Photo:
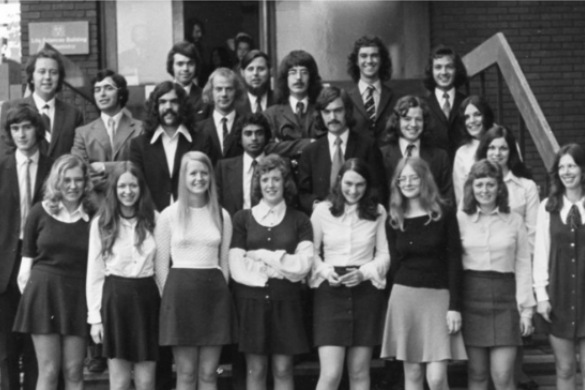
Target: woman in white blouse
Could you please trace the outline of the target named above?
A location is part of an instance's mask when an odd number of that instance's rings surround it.
[[[296,189],[289,166],[281,157],[275,154],[270,154],[261,160],[257,166],[253,179],[253,196],[261,201],[251,209],[239,211],[234,217],[234,233],[229,256],[229,261],[239,321],[239,350],[246,354],[247,372],[247,389],[266,389],[266,378],[269,364],[272,363],[275,390],[289,390],[293,388],[293,355],[307,352],[309,347],[304,325],[300,291],[303,281],[311,269],[313,261],[313,235],[310,220],[306,215],[288,206],[296,194]]]
[[[453,167],[453,185],[457,205],[459,206],[463,200],[463,187],[470,169],[476,160],[476,153],[481,137],[494,123],[494,117],[493,112],[486,100],[478,95],[471,95],[461,103],[459,117],[463,119],[460,127],[463,134],[463,144],[457,149],[454,160]]]
[[[132,372],[134,372],[134,383],[137,390],[153,390],[155,383],[155,367],[158,356],[158,330],[160,298],[154,278],[154,259],[156,246],[153,235],[155,224],[155,210],[143,174],[137,166],[129,162],[124,162],[115,169],[110,179],[106,195],[98,215],[92,222],[90,229],[86,291],[88,306],[88,322],[91,326],[91,336],[95,343],[104,345],[103,352],[108,361],[111,389],[122,390],[131,388]]]
[[[351,389],[370,389],[370,366],[373,348],[381,343],[386,280],[390,259],[385,229],[386,213],[382,205],[376,203],[371,196],[371,180],[367,165],[359,159],[349,159],[343,165],[328,201],[322,202],[317,205],[311,217],[313,227],[315,252],[323,255],[316,256],[310,280],[310,287],[315,288],[314,313],[314,343],[319,347],[320,373],[317,390],[335,389],[339,387],[346,355]]]
[[[521,343],[521,337],[533,333],[532,318],[535,303],[531,286],[531,261],[527,233],[522,219],[518,214],[511,212],[508,203],[508,193],[499,164],[483,159],[473,165],[464,187],[463,206],[458,215],[463,253],[462,258],[464,271],[463,290],[462,330],[469,360],[468,367],[468,388],[472,390],[487,390],[490,374],[496,390],[515,389],[514,376],[514,364],[517,348]]]
[[[542,202],[538,211],[535,246],[533,279],[536,296],[538,303],[537,310],[547,323],[550,341],[556,361],[556,388],[561,390],[577,388],[575,376],[577,363],[576,354],[581,356],[580,362],[581,372],[585,383],[585,309],[583,303],[585,299],[585,227],[583,223],[585,219],[585,152],[579,144],[569,144],[559,148],[550,175],[550,196]]]
[[[181,163],[178,190],[178,200],[163,211],[158,219],[155,231],[155,239],[157,247],[155,261],[155,277],[162,294],[160,314],[160,345],[172,346],[177,372],[177,390],[206,389],[217,387],[217,370],[222,346],[233,343],[233,305],[227,283],[229,278],[228,251],[232,233],[231,221],[228,213],[219,206],[212,163],[205,153],[194,151],[184,154]]]

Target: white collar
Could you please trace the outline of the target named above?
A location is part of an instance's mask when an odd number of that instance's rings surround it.
[[[449,96],[449,99],[450,103],[454,101],[455,92],[455,88],[453,86],[452,88],[446,91],[443,90],[439,88],[435,88],[435,94],[436,98],[441,106],[444,100],[444,95],[446,92]]]
[[[375,88],[375,92],[381,93],[382,85],[380,80],[378,78],[378,80],[371,84],[367,83],[361,79],[358,82],[358,87],[361,95],[363,95],[367,92],[369,87],[372,86]]]
[[[124,110],[121,109],[118,113],[113,116],[110,116],[102,112],[101,112],[100,116],[104,124],[107,126],[109,119],[113,119],[114,121],[115,128],[117,128],[117,127],[120,122],[121,118],[124,114]]]
[[[77,218],[82,219],[86,222],[89,222],[89,216],[84,209],[82,202],[71,214],[60,200],[55,209],[56,211],[55,215],[61,215],[65,213],[69,215],[71,221]],[[45,207],[46,209],[48,206],[44,201]]]
[[[412,144],[415,146],[415,150],[420,156],[420,139],[414,142],[410,142],[403,138],[404,137],[399,137],[398,139],[399,143],[399,147],[403,157],[404,156],[406,155],[406,149],[408,145]]]
[[[17,165],[18,166],[19,166],[27,162],[28,159],[32,160],[32,163],[38,164],[39,159],[40,157],[40,153],[38,149],[37,150],[32,156],[28,157],[23,154],[19,149],[15,149],[15,158]]]
[[[244,152],[243,155],[243,163],[244,171],[247,172],[250,168],[254,160],[258,161],[258,162],[265,157],[265,156],[264,152],[263,152],[255,158]]]
[[[55,97],[48,101],[43,100],[36,92],[33,92],[32,97],[39,112],[43,113],[42,112],[43,107],[47,105],[49,106],[49,110],[54,110],[55,108]]]
[[[284,215],[286,211],[286,204],[283,198],[281,202],[275,206],[271,206],[266,203],[264,199],[261,199],[257,205],[252,208],[252,212],[257,221],[261,221],[267,218],[270,214],[274,214],[277,220],[281,220]]]
[[[347,127],[346,129],[342,134],[338,135],[333,134],[329,132],[327,134],[328,141],[330,146],[334,147],[336,138],[338,137],[341,139],[343,147],[344,149],[347,145],[347,143],[349,135],[349,130]]]
[[[182,134],[185,138],[185,139],[191,143],[192,139],[191,135],[184,125],[180,124],[178,128],[174,135],[171,137],[169,137],[162,127],[163,126],[159,126],[155,131],[151,139],[150,144],[154,144],[160,137],[166,136],[172,139],[178,137],[179,134]]]
[[[297,99],[291,95],[289,97],[289,103],[292,109],[293,113],[297,113],[296,112],[297,103],[300,102],[304,104],[303,109],[303,114],[306,113],[308,108],[309,102],[308,96],[307,96],[300,100]]]
[[[226,115],[221,114],[221,113],[216,110],[213,111],[213,116],[215,124],[216,123],[220,123],[221,119],[225,117],[227,120],[228,124],[233,122],[235,119],[236,114],[236,110],[235,109]]]

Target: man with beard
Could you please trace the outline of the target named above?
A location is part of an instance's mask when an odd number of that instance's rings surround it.
[[[308,53],[302,50],[296,50],[289,53],[280,64],[276,82],[276,98],[277,104],[267,109],[264,114],[268,120],[273,133],[271,141],[267,146],[266,153],[277,153],[292,160],[293,167],[305,147],[318,138],[326,134],[326,130],[317,128],[314,117],[315,102],[322,87],[317,65],[313,57]]]
[[[241,69],[240,71],[247,89],[247,94],[245,95],[244,103],[239,106],[238,110],[241,114],[256,113],[261,113],[274,104],[274,97],[270,87],[270,62],[267,54],[259,50],[255,49],[247,53],[243,58],[241,62]]]
[[[159,212],[176,200],[177,196],[180,163],[183,155],[189,151],[200,151],[205,153],[215,162],[217,158],[211,145],[211,141],[205,133],[195,132],[186,93],[182,87],[170,81],[165,81],[156,86],[148,100],[147,116],[144,127],[144,133],[140,136],[133,139],[130,146],[130,160],[138,165],[142,170],[156,207]]]
[[[318,96],[315,107],[318,114],[317,123],[320,128],[327,131],[327,135],[306,147],[301,156],[299,171],[299,193],[301,208],[310,215],[315,205],[326,198],[338,177],[339,170],[346,160],[352,158],[360,158],[368,164],[372,180],[372,194],[377,198],[378,202],[384,203],[387,198],[384,169],[381,153],[374,140],[359,134],[350,129],[354,125],[353,112],[353,104],[345,91],[336,87],[325,87]]]

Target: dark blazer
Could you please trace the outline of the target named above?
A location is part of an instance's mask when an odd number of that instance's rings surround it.
[[[243,154],[235,157],[219,160],[215,169],[217,190],[220,204],[232,217],[235,213],[243,208]]]
[[[75,107],[59,99],[55,99],[55,109],[54,122],[52,126],[51,143],[47,146],[45,142],[41,142],[41,151],[53,159],[55,159],[64,154],[70,153],[74,141],[75,129],[81,126],[84,122],[82,113]],[[0,125],[1,132],[4,133],[7,117],[7,111],[18,104],[25,103],[37,110],[34,100],[32,96],[25,97],[27,98],[5,102],[1,108]],[[1,149],[11,149],[6,144]]]
[[[385,142],[386,135],[385,132],[386,125],[393,111],[396,99],[391,89],[383,84],[380,96],[380,101],[377,108],[375,125],[373,129],[370,128],[370,120],[365,108],[364,103],[357,84],[347,91],[354,105],[353,116],[356,122],[353,128],[356,132],[370,137],[377,141],[380,148]]]
[[[272,137],[265,150],[267,154],[273,153],[277,153],[285,157],[291,158],[299,154],[310,144],[312,139],[319,138],[327,133],[326,130],[322,130],[317,128],[314,105],[309,104],[306,112],[300,120],[292,110],[289,103],[274,105],[267,109],[264,113],[271,127],[272,133]]]
[[[239,115],[236,110],[236,115],[234,122],[226,140],[225,141],[225,147],[223,153],[220,144],[220,142],[214,120],[212,114],[206,119],[198,124],[196,128],[196,132],[203,133],[211,140],[211,145],[213,149],[213,155],[218,157],[218,159],[234,157],[243,154],[243,149],[240,142],[235,133],[234,128],[235,123],[239,119]]]
[[[430,146],[421,145],[420,150],[420,158],[427,162],[429,166],[438,187],[440,194],[453,205],[454,203],[454,195],[452,181],[452,171],[447,152],[442,149]],[[399,161],[403,156],[398,143],[393,143],[387,145],[382,148],[382,156],[387,177],[388,184],[392,178],[395,169]]]
[[[461,133],[460,124],[459,108],[462,102],[467,96],[456,90],[453,106],[450,112],[449,118],[446,118],[442,110],[441,105],[437,100],[436,96],[434,91],[428,93],[427,98],[431,116],[431,127],[429,128],[431,137],[431,145],[438,147],[448,152],[450,162],[452,163],[457,149],[461,144],[463,134]]]
[[[213,109],[203,102],[202,95],[202,88],[197,85],[193,84],[190,89],[188,97],[188,102],[190,107],[192,107],[194,118],[196,122],[200,122],[208,118]]]
[[[2,218],[0,218],[0,295],[4,292],[9,284],[11,275],[16,272],[20,265],[20,257],[18,251],[19,235],[21,227],[20,202],[20,192],[18,182],[18,177],[15,156],[13,152],[0,157],[0,199],[0,210],[2,210]],[[33,204],[42,200],[42,190],[44,182],[49,174],[53,160],[41,153],[39,159],[34,191]]]
[[[208,137],[201,133],[191,132],[192,142],[189,142],[184,136],[180,135],[174,160],[174,167],[172,175],[169,174],[165,153],[161,138],[157,139],[155,143],[151,145],[151,134],[145,133],[131,140],[130,149],[130,160],[138,165],[144,173],[147,185],[150,191],[157,210],[160,212],[170,204],[171,194],[176,201],[178,194],[178,184],[181,160],[185,153],[191,151],[200,151],[209,155],[213,163],[215,163],[212,146]]]
[[[251,104],[249,100],[248,93],[245,93],[244,96],[243,102],[237,106],[237,110],[239,114],[243,116],[244,115],[249,114],[253,112]],[[267,109],[275,104],[275,101],[273,91],[269,90],[268,92],[267,90],[267,102],[266,109]],[[254,104],[255,106],[255,101]]]
[[[299,170],[299,194],[301,207],[306,213],[311,214],[314,202],[324,200],[329,194],[330,188],[331,158],[327,136],[323,137],[306,147],[301,156]],[[372,139],[350,131],[344,156],[345,160],[352,158],[361,158],[369,165],[374,189],[373,193],[381,204],[387,204],[387,187],[380,150]]]

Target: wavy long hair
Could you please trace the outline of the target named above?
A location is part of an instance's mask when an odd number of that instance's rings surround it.
[[[532,180],[532,175],[530,171],[521,160],[516,141],[512,131],[500,125],[495,125],[486,132],[482,137],[476,153],[476,162],[487,157],[487,152],[492,141],[498,138],[504,138],[509,150],[509,156],[507,165],[510,170],[516,176]]]
[[[397,144],[399,139],[402,135],[400,127],[400,119],[406,116],[411,108],[421,108],[423,116],[423,130],[420,137],[420,141],[422,145],[428,145],[430,134],[429,130],[431,126],[431,117],[429,108],[425,100],[417,96],[411,95],[407,95],[400,98],[395,105],[393,111],[388,120],[386,127],[386,138],[390,144]]]
[[[293,50],[281,61],[275,81],[275,88],[276,102],[279,104],[287,104],[290,93],[288,86],[288,73],[290,69],[296,66],[303,66],[307,68],[309,75],[308,99],[310,104],[314,104],[322,88],[321,77],[318,70],[317,64],[312,55],[303,50]]]
[[[100,234],[102,249],[101,256],[106,258],[112,255],[112,248],[118,236],[120,227],[120,222],[122,217],[121,210],[121,206],[117,192],[117,187],[120,177],[125,173],[129,173],[137,179],[139,190],[139,196],[134,206],[134,213],[136,220],[136,227],[135,231],[137,240],[135,246],[139,252],[141,252],[143,243],[149,234],[153,233],[155,225],[155,207],[145,180],[144,176],[138,166],[131,162],[125,161],[116,167],[108,179],[109,183],[105,198],[100,208],[98,216],[98,226]]]
[[[53,164],[49,175],[44,184],[44,195],[43,199],[48,203],[51,212],[57,212],[57,205],[63,200],[63,196],[61,188],[63,183],[64,176],[67,171],[74,168],[79,168],[82,170],[84,181],[83,193],[81,199],[81,203],[85,212],[89,214],[93,213],[95,207],[91,201],[89,196],[93,188],[90,178],[88,165],[80,158],[71,154],[64,154],[58,158]]]
[[[354,82],[358,82],[360,78],[360,71],[358,63],[358,57],[360,49],[366,47],[378,47],[380,58],[380,64],[378,76],[382,82],[390,80],[392,72],[392,64],[388,48],[385,45],[381,39],[377,36],[369,35],[365,35],[356,40],[352,51],[348,57],[347,66],[347,71]]]
[[[497,164],[486,159],[483,159],[476,162],[472,167],[464,185],[463,193],[464,192],[462,211],[470,215],[476,213],[479,206],[473,191],[473,184],[476,179],[488,178],[492,178],[496,180],[498,187],[498,192],[496,198],[496,206],[501,213],[510,213],[509,202],[509,196],[507,188],[503,179],[503,175],[501,167]]]
[[[560,160],[563,156],[568,155],[572,157],[575,162],[581,169],[581,185],[584,190],[585,188],[585,151],[579,144],[571,143],[561,147],[555,157],[552,168],[549,173],[550,181],[551,184],[548,199],[545,208],[550,213],[555,212],[559,212],[563,205],[563,197],[565,194],[565,187],[562,182],[559,175],[559,170]]]
[[[193,111],[187,100],[187,95],[184,89],[180,86],[171,81],[164,81],[156,86],[154,90],[151,93],[147,102],[147,116],[144,125],[144,130],[150,139],[156,130],[161,124],[161,120],[159,110],[159,104],[158,100],[164,95],[172,91],[175,91],[179,102],[179,107],[178,116],[180,124],[186,127],[189,131],[193,131],[194,121]]]
[[[465,111],[469,105],[473,105],[482,115],[482,124],[484,133],[494,125],[494,113],[486,99],[478,95],[471,95],[463,100],[459,108],[459,114],[458,116],[459,120],[458,127],[462,137],[462,144],[466,144],[472,141],[473,137],[468,132],[465,123]]]
[[[423,81],[423,84],[427,90],[434,91],[436,86],[436,82],[433,76],[433,60],[446,56],[453,58],[455,69],[455,73],[453,85],[456,89],[468,83],[467,71],[460,56],[453,48],[440,44],[433,49],[430,53],[425,71],[425,77]]]

